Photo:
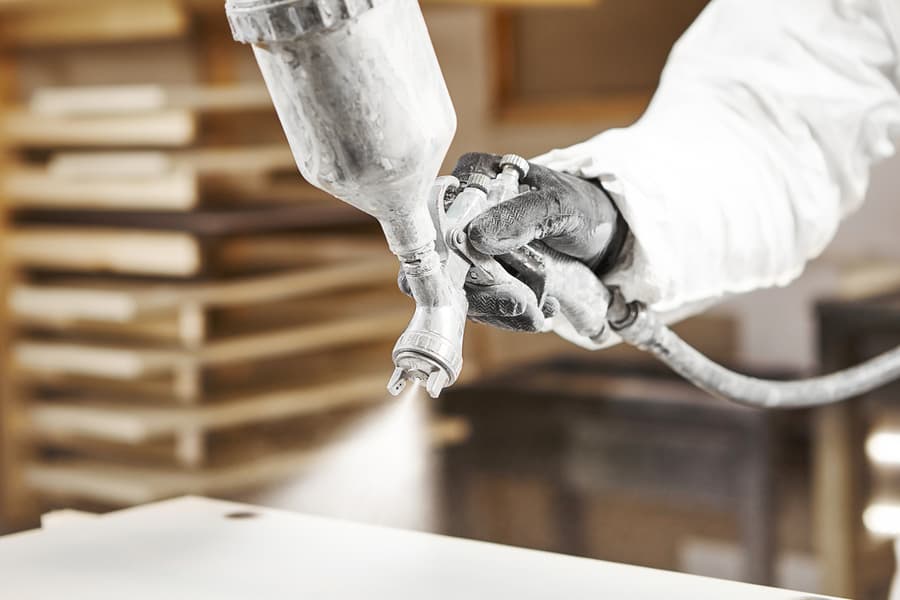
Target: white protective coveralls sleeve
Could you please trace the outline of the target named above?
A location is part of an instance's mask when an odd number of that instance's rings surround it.
[[[598,178],[610,192],[633,233],[633,249],[604,281],[619,286],[626,298],[640,300],[662,313],[678,313],[726,295],[790,282],[800,274],[806,262],[821,253],[835,233],[841,219],[860,205],[867,189],[870,166],[894,152],[891,136],[900,133],[900,64],[898,60],[900,0],[713,0],[673,49],[652,102],[640,121],[627,128],[610,130],[580,144],[535,158],[537,163],[588,178]]]
[[[835,233],[841,219],[860,206],[867,189],[871,165],[895,152],[892,137],[900,133],[900,0],[713,0],[673,49],[650,107],[637,123],[625,129],[610,130],[580,144],[535,158],[535,162],[587,178],[598,178],[611,193],[634,237],[630,254],[604,281],[619,286],[626,298],[643,301],[659,312],[677,316],[729,294],[788,283],[801,273],[806,262],[821,253]],[[557,333],[579,343],[573,332],[562,326]],[[900,574],[890,598],[900,600]]]

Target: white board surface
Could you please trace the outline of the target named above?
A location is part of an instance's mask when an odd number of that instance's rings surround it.
[[[586,599],[595,600],[808,600],[815,596],[561,555],[315,517],[209,499],[187,497],[112,513],[102,517],[0,538],[0,597],[21,600],[161,600],[259,600],[350,600],[475,600]]]

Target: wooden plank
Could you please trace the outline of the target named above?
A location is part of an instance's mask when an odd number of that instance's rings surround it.
[[[397,337],[396,333],[378,340],[350,344],[318,351],[263,358],[257,360],[203,367],[200,371],[200,385],[192,397],[180,389],[174,372],[135,380],[126,380],[18,370],[12,371],[8,379],[13,383],[17,397],[51,399],[59,397],[124,401],[137,405],[168,405],[195,402],[226,402],[233,398],[326,381],[333,376],[336,357],[353,367],[354,372],[377,364],[379,371],[390,371],[392,346]]]
[[[863,484],[865,465],[861,399],[857,398],[831,405],[815,408],[812,422],[812,506],[816,555],[823,572],[821,586],[824,592],[849,598],[857,598],[862,596],[860,548],[862,536]],[[820,313],[819,318],[819,358],[823,372],[832,372],[860,362],[862,358],[857,338],[842,331]]]
[[[220,236],[244,234],[254,234],[326,227],[347,226],[369,223],[371,219],[368,215],[346,204],[332,200],[326,200],[271,206],[249,206],[194,210],[186,212],[159,211],[105,210],[21,210],[15,215],[17,224],[31,226],[36,225],[81,226],[111,228],[177,231],[188,232],[200,236]]]
[[[7,379],[21,390],[50,390],[54,393],[67,393],[75,389],[87,393],[126,395],[138,401],[171,402],[183,402],[194,399],[178,395],[173,378],[160,377],[137,380],[119,380],[46,372],[14,370],[10,367]]]
[[[295,267],[299,265],[313,265],[341,260],[357,260],[365,256],[384,256],[388,251],[383,238],[372,244],[373,239],[360,236],[339,236],[331,234],[321,234],[318,238],[313,234],[273,234],[239,237],[228,240],[217,248],[215,259],[219,267],[224,271],[235,272],[258,269],[266,269]]]
[[[18,11],[24,9],[52,6],[69,1],[67,0],[0,0],[0,11]]]
[[[194,340],[195,336],[184,336],[178,314],[154,315],[126,323],[113,323],[106,321],[56,321],[41,317],[35,319],[19,318],[14,321],[20,326],[19,336],[23,337],[34,333],[72,336],[79,339],[115,343],[141,342],[145,343],[189,345],[188,339]],[[206,330],[201,328],[201,336]]]
[[[352,296],[351,304],[336,301],[333,294],[236,306],[211,310],[190,302],[171,312],[151,315],[124,323],[112,323],[108,321],[52,321],[33,319],[19,319],[21,337],[65,339],[72,341],[118,345],[142,344],[149,347],[196,349],[206,344],[248,334],[279,330],[320,320],[337,318],[355,313],[354,305],[367,312],[375,312],[385,308],[398,308],[408,302],[395,287],[382,286],[362,291],[351,284],[341,293]]]
[[[386,281],[396,273],[396,262],[389,256],[383,255],[280,274],[242,278],[235,281],[183,285],[161,284],[98,284],[94,282],[73,280],[57,285],[19,283],[12,289],[9,304],[12,313],[18,318],[51,323],[86,321],[117,323],[131,322],[160,312],[173,312],[186,303],[194,303],[207,307],[224,307],[245,304],[270,302],[288,298],[298,298]]]
[[[155,231],[94,227],[31,226],[14,231],[4,243],[10,261],[21,268],[71,272],[110,273],[180,277],[196,276],[206,270],[214,269],[221,273],[243,273],[320,265],[324,262],[342,259],[359,259],[367,254],[358,251],[361,245],[340,243],[340,237],[328,238],[320,234],[278,233],[230,236],[220,240],[214,245],[204,246],[202,237],[179,231]],[[334,222],[329,208],[315,213],[325,223]],[[200,233],[216,233],[213,225]]]
[[[829,593],[857,598],[860,590],[859,561],[860,531],[862,524],[860,491],[857,487],[859,478],[856,472],[857,465],[854,456],[863,447],[863,441],[854,434],[857,427],[858,409],[850,405],[852,401],[816,409],[814,424],[813,504],[816,525],[815,540],[819,559],[824,566],[823,588]]]
[[[295,475],[311,464],[316,457],[315,449],[303,448],[297,450],[275,454],[232,467],[189,471],[176,468],[131,467],[88,460],[77,460],[54,463],[33,462],[25,467],[25,481],[32,490],[46,495],[72,497],[117,505],[134,505],[183,494],[207,494],[246,489]]]
[[[248,110],[273,110],[271,99],[265,87],[258,84],[235,84],[212,86],[166,86],[154,84],[138,85],[49,87],[36,90],[27,107],[33,113],[44,116],[94,116],[163,111],[175,109],[181,109],[199,112],[228,112]]]
[[[165,173],[146,175],[133,174],[127,177],[85,178],[65,177],[46,170],[26,167],[17,167],[8,170],[6,176],[0,182],[1,192],[9,201],[14,208],[107,209],[134,211],[147,210],[162,210],[183,211],[195,208],[200,200],[200,185],[196,174],[186,169],[178,169]],[[120,174],[122,164],[110,160],[106,172]]]
[[[58,270],[92,271],[181,276],[194,275],[202,269],[202,257],[200,245],[192,235],[178,232],[120,231],[95,228],[34,227],[12,232],[6,243],[6,248],[11,261],[21,267],[44,268]]]
[[[88,178],[106,180],[114,173],[116,177],[161,176],[179,168],[189,169],[201,176],[238,176],[266,174],[279,170],[295,170],[295,162],[287,144],[230,147],[216,147],[164,152],[154,151],[58,152],[51,157],[47,166],[48,172],[54,176],[78,179]]]
[[[80,436],[127,444],[139,444],[153,438],[176,435],[185,428],[196,428],[202,432],[318,413],[384,400],[385,372],[379,372],[368,375],[357,375],[332,382],[233,398],[225,402],[193,406],[136,406],[129,402],[101,401],[69,403],[59,402],[31,402],[26,410],[31,435]]]
[[[164,350],[92,344],[20,340],[14,344],[12,351],[14,367],[26,371],[61,376],[69,375],[95,377],[116,380],[137,380],[150,376],[174,372],[189,365],[210,366],[229,364],[300,353],[389,338],[398,335],[410,317],[407,307],[393,310],[349,317],[289,328],[277,332],[243,336],[211,343],[196,351]]]
[[[141,0],[122,0],[115,2],[82,1],[76,2],[68,1],[40,6],[33,10],[27,10],[19,3],[21,10],[5,11],[0,22],[0,43],[4,46],[50,46],[96,42],[130,41],[169,38],[185,35],[188,27],[188,16],[182,5],[176,0],[156,0],[152,2]]]
[[[606,94],[603,98],[569,99],[543,101],[539,100],[511,100],[499,106],[497,116],[505,125],[525,125],[550,122],[583,124],[592,121],[601,121],[626,126],[634,122],[645,110],[652,96],[652,92],[626,92]]]
[[[307,183],[297,174],[293,158],[287,145],[279,144],[168,151],[104,151],[58,152],[51,157],[46,166],[23,164],[11,166],[0,183],[11,204],[18,208],[48,208],[107,209],[131,211],[183,211],[197,208],[203,200],[210,204],[251,203],[258,206],[271,199],[280,203],[283,195],[292,204],[333,199]],[[280,192],[278,187],[285,186],[272,177],[280,170],[294,175],[291,187]]]
[[[34,505],[30,496],[23,485],[21,468],[28,455],[17,432],[22,409],[13,392],[9,370],[9,347],[12,330],[8,316],[9,311],[4,302],[0,309],[0,518],[6,527],[23,523],[33,515]],[[11,102],[17,92],[17,67],[11,52],[1,52],[0,57],[0,110]],[[0,297],[7,298],[12,284],[11,264],[7,253],[0,251]],[[9,209],[1,190],[0,192],[0,230],[5,238],[9,229]],[[11,162],[5,140],[0,135],[0,173],[4,173]]]
[[[121,147],[125,148],[142,147],[174,147],[187,146],[195,140],[198,130],[195,116],[191,111],[175,109],[140,114],[91,116],[75,118],[37,115],[24,111],[9,110],[0,117],[0,132],[9,146],[34,147]]]
[[[124,151],[106,150],[108,151],[68,151],[56,152],[50,156],[45,167],[26,165],[22,168],[31,169],[36,173],[42,173],[58,181],[62,180],[74,182],[85,181],[118,181],[133,178],[146,178],[159,177],[171,174],[177,168],[173,157],[175,152],[138,150]]]

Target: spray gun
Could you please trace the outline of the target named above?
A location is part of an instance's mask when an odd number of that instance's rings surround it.
[[[428,205],[436,233],[435,251],[440,261],[440,270],[432,277],[450,292],[436,305],[422,304],[422,299],[441,298],[420,281],[410,279],[411,274],[419,279],[418,268],[404,270],[417,303],[416,311],[411,322],[396,344],[393,354],[395,369],[388,384],[388,390],[396,396],[410,379],[424,379],[429,394],[436,398],[442,389],[456,380],[462,364],[462,343],[468,305],[464,290],[465,285],[482,286],[509,279],[514,272],[535,294],[537,308],[560,319],[568,319],[575,332],[601,343],[608,332],[603,308],[609,303],[609,293],[599,280],[581,263],[536,242],[505,254],[496,260],[475,250],[469,242],[465,227],[477,216],[489,208],[520,194],[520,182],[528,173],[529,163],[519,155],[507,154],[500,159],[499,172],[492,175],[474,173],[464,185],[454,177],[439,177],[428,196]],[[416,296],[417,286],[423,293]]]
[[[761,380],[729,371],[694,350],[663,324],[652,311],[639,302],[627,302],[616,289],[608,290],[586,266],[535,242],[500,258],[503,264],[474,250],[468,243],[464,227],[482,211],[519,193],[519,180],[527,173],[528,163],[518,156],[506,155],[494,176],[475,174],[465,185],[450,176],[435,179],[456,129],[455,114],[417,0],[226,0],[226,10],[235,40],[251,45],[301,173],[312,184],[376,218],[405,275],[416,304],[415,313],[393,350],[395,368],[387,387],[395,395],[410,381],[422,381],[433,398],[457,379],[462,365],[462,345],[467,309],[464,285],[486,283],[513,273],[533,290],[540,306],[567,322],[575,332],[600,344],[616,333],[622,340],[654,354],[681,375],[714,394],[752,406],[789,407],[820,405],[857,395],[900,377],[900,346],[855,367],[826,376],[791,382]]]
[[[251,44],[301,173],[313,184],[378,219],[392,252],[397,255],[416,304],[415,314],[393,350],[395,368],[387,388],[397,395],[410,380],[420,380],[433,398],[458,378],[462,364],[462,343],[468,306],[463,288],[467,278],[485,283],[507,274],[497,262],[469,247],[464,227],[487,207],[519,194],[519,179],[527,173],[528,163],[519,156],[506,156],[496,176],[475,175],[463,186],[454,177],[435,178],[455,132],[455,113],[416,0],[227,0],[226,9],[235,39]],[[514,252],[507,259],[540,270],[542,255],[533,248]],[[605,303],[606,291],[598,282],[593,288]],[[601,314],[590,333],[604,330]],[[535,287],[544,287],[540,276],[531,277]]]

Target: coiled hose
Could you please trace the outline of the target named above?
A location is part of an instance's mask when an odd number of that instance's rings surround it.
[[[625,305],[615,299],[610,310],[610,324],[624,341],[654,355],[687,380],[714,395],[747,406],[761,408],[802,408],[829,404],[863,394],[900,377],[900,346],[855,366],[826,375],[793,381],[779,381],[756,378],[734,372],[716,363],[693,348],[659,320],[657,316],[639,303]]]

